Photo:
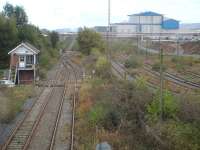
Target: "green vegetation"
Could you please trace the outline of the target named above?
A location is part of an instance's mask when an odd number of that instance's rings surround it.
[[[4,68],[8,66],[9,65],[8,60],[9,56],[8,55],[8,51],[12,49],[15,45],[17,41],[17,33],[16,24],[14,20],[15,19],[11,19],[9,20],[6,18],[1,14],[0,15],[0,42],[1,40],[0,45],[0,68]]]
[[[160,70],[161,65],[159,64],[161,63],[157,62],[153,64],[152,69],[154,71],[159,72]],[[166,65],[163,64],[162,69],[164,71],[168,70],[167,69]]]
[[[133,55],[129,57],[125,62],[125,67],[128,68],[136,68],[140,66],[139,60],[134,56]]]
[[[41,78],[45,78],[48,70],[56,63],[59,57],[59,53],[58,49],[59,45],[59,38],[57,33],[53,31],[53,32],[46,31],[47,36],[43,36],[42,31],[37,27],[33,25],[28,23],[28,18],[26,13],[22,6],[14,6],[11,4],[7,3],[4,7],[3,11],[0,14],[0,71],[0,79],[3,74],[3,69],[7,69],[9,66],[9,57],[8,52],[14,48],[22,42],[27,42],[31,44],[40,50],[39,58],[40,76]],[[33,96],[33,86],[17,86],[13,88],[2,88],[0,94],[0,122],[8,122],[14,118],[17,113],[21,111],[22,106],[27,99]]]
[[[18,26],[22,26],[28,23],[28,18],[25,11],[24,11],[23,7],[19,6],[15,6],[15,7],[12,5],[8,3],[4,6],[4,8],[3,15],[9,18],[14,18],[16,21],[16,25]]]
[[[59,51],[57,50],[58,48],[58,39],[59,41],[58,35],[55,31],[51,32],[47,31],[47,37],[44,37],[41,32],[39,28],[31,24],[28,24],[28,18],[26,13],[22,6],[14,6],[8,3],[4,6],[4,11],[0,13],[0,64],[0,69],[4,68],[8,68],[9,62],[9,57],[8,52],[18,45],[19,43],[24,42],[28,42],[33,45],[41,51],[40,55],[40,59],[41,63],[39,64],[41,69],[41,74],[45,74],[48,69],[53,65],[58,58]],[[46,75],[42,75],[42,77],[44,76]]]
[[[109,78],[110,76],[111,65],[110,64],[105,56],[100,56],[97,61],[95,67],[96,73],[102,78]]]
[[[91,52],[93,48],[95,48],[102,52],[105,50],[105,45],[100,34],[88,28],[83,28],[85,29],[80,29],[79,33],[78,34],[77,42],[78,42],[79,51],[86,55],[89,55]]]
[[[200,144],[199,140],[200,136],[200,129],[198,124],[192,123],[187,123],[176,121],[171,121],[164,123],[162,128],[161,126],[161,133],[166,136],[164,138],[166,139],[169,149],[180,150],[197,150],[200,148]]]
[[[173,96],[171,92],[167,91],[164,91],[163,96],[163,101],[164,105],[163,112],[164,114],[163,115],[164,119],[169,119],[171,118],[176,119],[176,117],[178,110],[178,103],[174,96]],[[160,107],[160,91],[158,91],[155,96],[153,101],[148,105],[147,110],[148,114],[148,118],[152,121],[157,121],[159,120],[159,116],[161,112]]]
[[[1,88],[0,106],[0,122],[6,122],[6,123],[12,120],[19,111],[20,113],[23,103],[24,105],[25,100],[34,96],[34,90],[33,86],[17,86],[19,87],[11,88]]]
[[[178,58],[178,56],[174,56],[173,58],[172,56],[172,60],[171,58],[172,62],[177,63],[188,66],[194,66],[196,64],[200,63],[200,59],[191,57],[183,57],[179,56]]]
[[[134,45],[133,44],[133,40],[131,39],[123,39],[125,40],[121,39],[110,39],[110,49],[114,52],[121,52],[126,54],[130,54],[134,52],[135,51],[137,51],[137,47]]]
[[[59,36],[57,32],[53,31],[54,32],[50,33],[50,38],[52,45],[53,48],[56,48],[57,44],[59,40]]]
[[[104,53],[97,48],[92,48],[90,54],[83,56],[82,63],[85,66],[87,74],[91,75],[92,78],[87,78],[82,84],[80,92],[80,97],[77,108],[77,119],[76,130],[77,142],[76,149],[82,150],[86,149],[90,150],[95,149],[96,144],[105,141],[112,145],[112,148],[118,150],[124,149],[128,150],[137,149],[147,149],[151,150],[158,149],[177,150],[200,149],[200,130],[199,126],[200,122],[200,100],[199,93],[189,93],[175,94],[167,90],[164,90],[163,97],[164,104],[163,115],[164,120],[160,121],[160,115],[161,111],[160,106],[160,90],[155,91],[148,88],[147,82],[147,78],[143,76],[138,77],[132,84],[130,81],[122,81],[117,79],[113,76],[103,77],[109,65]],[[140,53],[132,52],[132,50],[136,48],[129,46],[132,44],[122,46],[123,48],[118,48],[119,44],[112,41],[112,48],[116,47],[115,56],[127,64],[127,69],[140,71],[140,66],[139,62],[146,60],[148,63],[153,64],[153,70],[160,71],[160,66],[158,62],[158,57],[154,55],[146,57]],[[171,69],[170,67],[175,65],[174,61],[171,56],[169,57],[166,56],[164,70]],[[185,66],[191,66],[190,61],[192,61],[193,67],[198,60],[187,58],[183,58],[188,60],[182,64]],[[92,70],[97,72],[92,76]],[[145,125],[140,121],[144,121]],[[135,57],[134,59],[130,57]]]

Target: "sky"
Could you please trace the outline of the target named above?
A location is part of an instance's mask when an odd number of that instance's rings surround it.
[[[29,18],[29,22],[41,28],[44,28],[52,30],[62,28],[73,28],[86,26],[88,27],[104,25],[107,25],[107,6],[108,0],[0,0],[0,11],[2,11],[4,5],[8,2],[14,5],[18,5],[23,6]],[[199,15],[200,15],[200,0],[111,0],[111,22],[113,23],[128,20],[128,16],[126,15],[147,11],[152,11],[163,14],[168,17],[181,21],[181,23],[199,23],[200,21]]]

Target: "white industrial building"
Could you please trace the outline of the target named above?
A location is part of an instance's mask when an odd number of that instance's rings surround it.
[[[170,32],[174,32],[178,30],[179,30],[179,21],[173,19],[167,18],[165,18],[162,14],[154,13],[156,12],[147,11],[149,12],[144,12],[136,14],[128,15],[129,16],[129,20],[127,22],[119,23],[115,23],[111,24],[111,32],[113,33],[122,34],[126,34],[143,33],[153,33]],[[96,30],[96,31],[100,32],[101,31]]]
[[[150,12],[144,12],[136,14],[129,15],[129,19],[128,22],[124,23],[117,23],[111,24],[111,27],[113,32],[122,33],[158,33],[170,31],[178,30],[179,28],[179,21],[173,19],[167,18],[166,18],[161,14],[149,11]]]

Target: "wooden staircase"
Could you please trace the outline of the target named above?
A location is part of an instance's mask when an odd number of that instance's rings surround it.
[[[10,75],[10,80],[14,82],[15,83],[16,83],[17,73],[18,68],[16,66],[15,68],[11,68]]]

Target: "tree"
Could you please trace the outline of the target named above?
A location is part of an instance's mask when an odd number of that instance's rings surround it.
[[[54,31],[50,33],[50,38],[52,45],[53,48],[56,48],[56,46],[59,40],[59,36],[57,32]]]
[[[24,25],[28,23],[28,18],[26,13],[23,7],[19,6],[15,6],[15,8],[12,4],[6,3],[6,5],[4,7],[3,13],[6,17],[11,18],[15,18],[16,20],[17,27],[18,26]]]
[[[15,21],[11,19],[9,20],[3,16],[1,14],[0,16],[0,68],[5,67],[9,64],[8,61],[9,59],[8,52],[16,45],[17,41],[17,30],[16,26]]]
[[[79,51],[80,51],[85,54],[88,55],[89,55],[93,48],[96,48],[103,52],[105,49],[105,45],[100,34],[88,28],[83,28],[85,29],[80,29],[78,35],[77,42],[78,40]]]
[[[28,23],[28,18],[25,11],[23,7],[17,6],[15,8],[15,15],[17,26],[24,25]]]
[[[13,5],[12,5],[8,3],[5,3],[7,4],[3,7],[4,10],[3,14],[7,17],[11,18],[14,14],[14,9]]]
[[[29,24],[25,25],[18,27],[18,33],[19,31],[18,36],[19,42],[25,41],[23,42],[28,42],[34,45],[37,45],[39,39],[38,35],[39,37],[40,32],[38,28],[32,25]]]

